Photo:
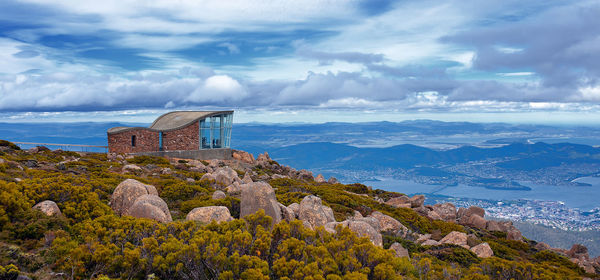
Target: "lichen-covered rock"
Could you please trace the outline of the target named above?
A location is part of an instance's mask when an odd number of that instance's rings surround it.
[[[423,246],[436,246],[441,245],[441,243],[435,240],[429,239],[427,240],[426,240],[422,243],[420,244]]]
[[[209,206],[205,207],[200,207],[192,209],[186,216],[186,220],[190,220],[197,221],[204,223],[209,223],[213,220],[217,222],[225,222],[233,220],[231,216],[228,208],[223,206]]]
[[[296,203],[293,203],[289,205],[288,204],[287,208],[292,211],[296,218],[299,214],[300,204]]]
[[[381,230],[380,222],[374,217],[370,216],[366,217],[353,218],[352,220],[357,221],[362,221],[367,223],[373,227],[376,231],[380,232]]]
[[[234,150],[232,154],[232,157],[237,160],[251,164],[255,162],[254,156],[251,154],[247,152],[238,150]]]
[[[241,196],[240,215],[243,217],[250,214],[253,214],[263,208],[265,214],[273,218],[273,224],[278,224],[281,220],[281,210],[277,201],[273,188],[267,182],[255,182],[253,183],[241,185]]]
[[[334,177],[330,177],[327,182],[330,184],[337,184],[340,182]]]
[[[423,195],[416,195],[410,198],[410,203],[412,208],[417,208],[423,206],[425,200],[425,196]]]
[[[464,233],[456,231],[452,231],[443,238],[440,241],[441,244],[452,244],[460,246],[468,246],[467,243],[467,235]]]
[[[409,253],[408,250],[403,247],[400,243],[396,242],[394,242],[390,247],[390,249],[394,251],[397,258],[398,257],[409,257]]]
[[[438,214],[441,218],[442,220],[447,221],[455,221],[457,216],[456,209],[455,205],[451,203],[444,203],[442,204],[437,204],[433,205],[433,211]]]
[[[237,194],[241,192],[241,185],[237,182],[235,182],[225,188],[225,191],[230,194]]]
[[[419,235],[419,236],[416,241],[416,243],[420,244],[430,239],[431,239],[432,234],[431,236],[431,234],[422,234],[424,235]]]
[[[502,227],[500,223],[496,221],[492,220],[486,222],[486,229],[489,231],[505,231],[504,227]]]
[[[222,191],[218,190],[216,191],[212,194],[212,198],[213,200],[217,200],[226,198],[226,194]]]
[[[463,215],[466,216],[477,215],[481,217],[485,217],[485,211],[483,208],[475,206],[470,206],[465,212]]]
[[[541,251],[546,250],[550,250],[551,248],[551,246],[543,242],[538,242],[534,247],[536,250]]]
[[[280,203],[279,202],[279,206],[281,211],[281,215],[283,219],[289,222],[294,220],[296,217],[294,213],[294,212],[284,205]]]
[[[257,161],[262,162],[268,162],[272,161],[272,160],[269,155],[268,152],[265,151],[263,154],[259,154],[258,158],[257,156]]]
[[[201,178],[200,180],[203,181],[201,180],[215,181],[215,176],[211,173],[205,173]]]
[[[335,220],[332,209],[326,206],[322,205],[322,202],[320,198],[312,195],[307,195],[309,196],[304,197],[300,204],[298,215],[300,220],[307,221],[313,228],[324,225],[330,222],[335,222]]]
[[[242,183],[245,184],[253,183],[253,181],[249,173],[247,172],[246,172],[242,180]]]
[[[348,222],[348,228],[359,236],[364,237],[368,237],[373,244],[377,246],[382,247],[383,245],[382,236],[379,232],[366,222],[362,221],[356,221],[352,220]]]
[[[225,167],[220,167],[215,170],[212,174],[215,178],[215,182],[220,185],[224,187],[231,185],[233,182],[237,182],[240,181],[236,171],[231,168],[227,166],[223,166]]]
[[[464,216],[460,219],[459,224],[466,225],[472,227],[481,229],[485,229],[487,225],[487,221],[483,218],[477,214],[473,214],[469,216]]]
[[[322,174],[318,174],[315,178],[315,182],[319,183],[323,183],[327,182],[323,175]]]
[[[373,212],[370,216],[371,216],[377,220],[379,224],[380,231],[387,232],[391,232],[395,234],[408,232],[408,230],[404,225],[392,217],[377,211]]]
[[[124,214],[130,216],[138,218],[145,218],[152,219],[158,221],[162,223],[167,223],[172,222],[172,218],[170,212],[166,203],[161,198],[156,195],[151,194],[147,194],[141,196],[137,198],[133,204]]]
[[[136,165],[132,164],[128,164],[124,166],[123,165],[122,171],[125,172],[141,172],[142,170],[142,168]]]
[[[488,258],[493,256],[494,254],[491,248],[487,242],[485,242],[470,248],[471,251],[477,255],[477,257],[482,258]]]
[[[298,171],[298,179],[306,181],[312,181],[314,180],[314,176],[313,176],[312,172],[303,169]]]
[[[442,220],[442,218],[437,212],[433,211],[432,212],[431,210],[426,213],[427,217],[428,217],[434,220]]]
[[[154,195],[158,195],[156,188],[154,186],[145,184],[133,179],[126,179],[117,186],[113,192],[110,203],[111,208],[119,215],[122,215],[128,211],[128,210],[140,196],[149,194]]]
[[[387,204],[394,207],[399,208],[410,208],[410,198],[404,195],[398,197],[394,197],[385,202]]]
[[[56,215],[60,216],[62,215],[61,211],[58,206],[54,201],[49,200],[45,200],[33,206],[33,209],[37,209],[44,213],[45,215],[50,216]]]

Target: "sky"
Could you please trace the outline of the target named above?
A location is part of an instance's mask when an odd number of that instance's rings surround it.
[[[424,118],[452,121],[599,124],[600,114],[600,1],[468,1],[397,1],[375,0],[356,1],[316,0],[291,1],[109,0],[98,1],[76,0],[1,0],[0,5],[0,121],[104,121],[149,122],[162,113],[174,110],[235,110],[237,122],[397,121]]]

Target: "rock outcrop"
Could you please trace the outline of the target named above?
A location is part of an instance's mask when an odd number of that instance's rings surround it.
[[[222,191],[218,190],[216,191],[212,194],[212,198],[213,200],[217,200],[226,198],[226,194]]]
[[[292,212],[296,218],[297,218],[299,214],[300,204],[297,203],[293,203],[289,205],[288,204],[287,208],[292,211]]]
[[[204,223],[209,223],[212,221],[221,222],[225,222],[233,220],[233,219],[228,208],[223,206],[209,206],[205,207],[201,207],[195,208],[188,213],[185,220],[189,220],[198,221]]]
[[[128,211],[129,209],[140,196],[149,194],[154,195],[158,195],[157,191],[155,187],[151,185],[147,185],[133,179],[126,179],[117,186],[113,192],[110,203],[111,208],[119,215],[122,215]]]
[[[408,232],[408,229],[398,221],[392,217],[377,211],[376,211],[370,214],[370,216],[374,218],[378,221],[379,225],[379,230],[385,232],[391,232],[398,235],[402,235],[407,232]]]
[[[294,212],[284,205],[280,203],[279,202],[279,206],[281,211],[281,215],[283,219],[289,222],[295,220],[296,218],[296,214],[295,216]]]
[[[41,211],[43,213],[48,216],[52,216],[55,215],[60,216],[62,215],[61,211],[58,206],[54,201],[49,200],[45,200],[45,201],[40,202],[33,206],[33,209],[37,209]]]
[[[314,178],[315,182],[320,183],[325,183],[327,182],[323,175],[322,174],[318,174],[315,178],[315,180]]]
[[[385,202],[387,204],[394,207],[399,208],[409,208],[411,207],[410,198],[404,195],[398,197],[394,197]]]
[[[166,203],[161,198],[156,195],[151,194],[147,194],[141,196],[137,198],[133,204],[124,214],[130,216],[138,218],[146,218],[155,220],[164,223],[172,222],[172,218],[170,212]]]
[[[488,243],[482,243],[480,244],[475,246],[469,249],[478,256],[476,257],[483,258],[488,258],[493,256],[494,254],[491,248]]]
[[[301,221],[306,221],[314,228],[325,225],[330,222],[335,222],[335,217],[334,217],[332,209],[326,206],[322,205],[322,202],[320,198],[312,195],[304,197],[299,206],[298,216]]]
[[[231,168],[227,166],[223,166],[225,167],[220,167],[215,170],[212,174],[215,178],[215,182],[219,185],[226,187],[230,185],[234,182],[238,182],[241,181],[238,176],[236,171]]]
[[[410,198],[410,203],[412,208],[416,208],[420,207],[424,205],[425,197],[424,195],[416,195]]]
[[[456,231],[452,231],[443,238],[440,241],[441,244],[452,244],[465,247],[468,246],[467,243],[467,235],[464,233]]]
[[[383,246],[382,236],[379,232],[366,222],[362,221],[357,221],[353,220],[348,222],[348,228],[359,236],[364,237],[368,237],[371,242],[375,245],[381,247]]]
[[[394,242],[390,247],[390,249],[394,251],[397,258],[398,257],[409,257],[409,253],[408,250],[403,247],[400,243],[396,242]]]
[[[255,182],[241,185],[241,198],[240,213],[241,217],[254,213],[261,209],[265,210],[265,214],[273,218],[273,224],[278,224],[281,220],[281,210],[279,204],[276,199],[275,193],[272,187],[267,182]]]
[[[122,171],[125,172],[140,172],[144,170],[140,167],[136,165],[132,164],[128,164],[124,166],[123,165]]]
[[[233,151],[232,155],[234,159],[251,164],[255,162],[254,156],[251,154],[247,152],[238,150],[233,150]]]
[[[451,203],[445,203],[441,204],[437,204],[433,205],[433,211],[438,214],[438,215],[442,220],[447,221],[455,221],[457,217],[456,212],[457,211],[455,206]]]

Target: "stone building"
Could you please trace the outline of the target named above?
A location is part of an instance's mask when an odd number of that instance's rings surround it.
[[[202,158],[207,156],[219,158],[218,154],[231,153],[230,147],[233,111],[173,111],[165,114],[156,119],[150,127],[118,127],[110,128],[107,132],[109,153],[141,154],[165,156],[173,156],[185,158]]]

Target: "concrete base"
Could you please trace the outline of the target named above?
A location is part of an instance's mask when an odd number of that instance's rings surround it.
[[[177,158],[203,160],[217,159],[226,160],[232,159],[232,155],[233,153],[232,149],[226,148],[220,149],[193,150],[164,151],[152,152],[131,153],[131,155],[142,155],[155,156]]]

